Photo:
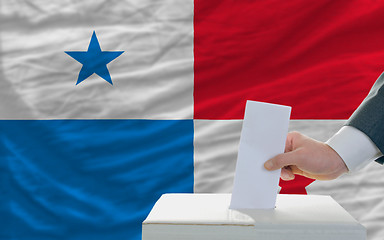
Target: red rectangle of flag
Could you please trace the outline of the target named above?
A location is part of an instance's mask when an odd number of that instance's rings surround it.
[[[271,1],[195,0],[194,29],[195,84],[194,91],[194,119],[242,119],[246,100],[262,101],[293,106],[292,119],[347,119],[364,98],[374,82],[383,70],[384,54],[384,19],[381,15],[384,11],[384,2],[376,1],[341,1],[323,0],[310,2],[303,0],[281,1]]]

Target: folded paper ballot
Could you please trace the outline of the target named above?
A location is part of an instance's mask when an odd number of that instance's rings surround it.
[[[249,209],[237,210],[229,209],[231,194],[164,194],[157,202],[142,225],[142,240],[190,240],[194,239],[205,240],[249,240],[253,239],[264,240],[326,240],[366,240],[366,229],[329,196],[303,195],[277,195],[276,209]]]
[[[240,140],[231,202],[230,209],[242,209],[246,208],[265,209],[270,209],[275,207],[277,192],[278,194],[278,186],[281,170],[267,171],[264,167],[264,163],[269,159],[279,154],[284,152],[285,143],[288,129],[291,107],[281,105],[252,101],[247,101]]]

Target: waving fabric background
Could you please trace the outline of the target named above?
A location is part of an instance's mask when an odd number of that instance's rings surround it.
[[[105,1],[41,1],[5,0],[0,2],[0,191],[0,239],[140,239],[142,222],[160,195],[169,192],[231,192],[245,101],[249,99],[293,106],[290,130],[298,130],[320,140],[325,140],[338,130],[363,99],[376,79],[383,70],[384,4],[377,1],[319,1],[309,4],[303,0],[262,2],[258,1],[146,0]],[[381,165],[373,163],[357,173],[346,175],[335,181],[323,182],[316,181],[305,188],[311,181],[301,178],[292,183],[281,182],[283,193],[330,194],[368,229],[368,239],[379,239],[383,234],[383,182]],[[125,52],[107,65],[113,86],[96,74],[76,85],[78,75],[83,66],[64,52],[69,51],[87,51],[94,30],[102,50]]]

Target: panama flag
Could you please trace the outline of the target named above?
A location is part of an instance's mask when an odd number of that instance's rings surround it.
[[[282,1],[180,0],[137,0],[115,1],[100,0],[72,1],[43,1],[1,0],[0,8],[0,239],[140,239],[142,222],[162,193],[208,193],[231,192],[246,99],[292,106],[291,130],[297,130],[323,141],[337,131],[360,103],[384,68],[384,3],[377,1],[341,1],[323,0],[310,2],[303,0]],[[373,163],[357,173],[346,175],[335,181],[320,182],[298,177],[292,182],[281,182],[281,193],[301,193],[330,194],[367,228],[370,239],[379,239],[383,234],[384,193],[382,171],[379,164]]]

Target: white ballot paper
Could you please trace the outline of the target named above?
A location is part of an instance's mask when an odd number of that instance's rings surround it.
[[[231,200],[230,209],[271,209],[275,208],[276,199],[278,191],[278,186],[281,170],[267,171],[264,167],[264,163],[269,159],[279,154],[284,152],[287,133],[288,129],[291,107],[247,100],[242,130],[240,139],[237,163]]]

